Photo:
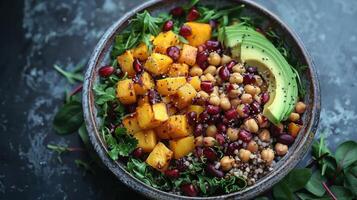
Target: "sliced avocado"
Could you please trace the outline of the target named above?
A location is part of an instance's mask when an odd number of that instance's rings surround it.
[[[231,47],[232,56],[238,58],[243,62],[249,65],[257,67],[259,72],[268,83],[269,87],[268,89],[270,96],[270,100],[264,105],[263,115],[267,117],[272,122],[276,124],[288,118],[293,109],[297,99],[298,92],[296,79],[296,75],[287,61],[268,39],[263,35],[253,29],[242,24],[237,24],[223,28],[219,32],[219,40],[227,47]]]

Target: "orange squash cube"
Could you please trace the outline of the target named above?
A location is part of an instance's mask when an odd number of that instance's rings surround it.
[[[159,75],[166,74],[169,69],[170,65],[174,62],[173,61],[170,57],[163,54],[155,53],[154,53],[149,56],[144,65],[144,68],[151,73],[155,75]]]
[[[157,137],[154,131],[152,130],[147,130],[143,131],[140,131],[134,134],[133,136],[138,140],[138,144],[137,147],[141,147],[142,148],[144,152],[151,152],[154,148],[157,143]]]
[[[166,51],[168,47],[178,45],[179,43],[178,35],[177,35],[172,31],[168,31],[166,32],[162,32],[158,35],[157,35],[153,41],[154,48],[154,52],[157,52],[162,54],[166,54]]]
[[[143,61],[147,59],[149,55],[148,48],[146,44],[144,43],[140,43],[137,47],[132,50],[133,52],[133,57],[139,59],[141,61]]]
[[[289,134],[293,136],[293,137],[297,137],[298,134],[301,128],[301,126],[295,123],[291,122],[290,122],[288,126],[288,130]]]
[[[176,93],[178,89],[179,88],[186,83],[186,78],[184,77],[171,77],[173,78],[168,78],[157,80],[156,84],[156,88],[159,94],[166,96],[167,95],[172,95]]]
[[[155,120],[154,115],[154,113],[150,104],[148,103],[144,103],[143,105],[139,106],[136,108],[137,118],[139,125],[142,129],[149,129],[154,128],[160,125],[162,123],[159,121]]]
[[[138,95],[142,95],[146,94],[147,91],[154,88],[155,86],[154,80],[153,79],[149,73],[145,72],[144,71],[140,78],[139,83],[135,83],[134,85],[135,93]]]
[[[212,29],[210,25],[205,23],[189,22],[188,22],[184,24],[188,26],[192,29],[191,30],[192,34],[186,38],[191,46],[195,46],[196,47],[203,44],[212,37],[211,36]]]
[[[194,143],[194,136],[190,136],[182,138],[173,140],[169,140],[170,148],[173,152],[174,156],[175,159],[179,159],[187,155],[193,151],[195,146]]]
[[[130,77],[134,77],[136,73],[133,67],[134,58],[132,52],[128,50],[126,52],[121,55],[117,57],[117,61],[119,65],[120,66],[122,71],[125,73]]]
[[[192,85],[195,89],[196,91],[200,91],[201,90],[200,85],[201,85],[201,81],[199,77],[197,76],[193,76],[195,77],[190,77],[188,81],[188,83]]]
[[[168,120],[169,117],[167,111],[166,104],[164,103],[157,103],[152,106],[152,107],[154,115],[154,119],[158,121],[163,122],[167,120]]]
[[[189,66],[187,64],[183,63],[173,63],[170,68],[168,72],[168,74],[170,77],[187,76],[189,71]]]
[[[116,95],[122,104],[131,104],[136,102],[136,94],[134,88],[134,84],[132,80],[130,79],[126,79],[118,82],[116,91]]]
[[[134,114],[125,116],[122,120],[122,123],[123,125],[126,129],[129,134],[133,134],[142,130],[139,125],[137,118],[137,114],[136,113]]]
[[[162,172],[166,170],[169,165],[170,160],[172,159],[173,153],[171,150],[166,147],[163,143],[159,142],[160,143],[157,143],[152,152],[151,152],[146,160],[146,163],[156,169]]]
[[[198,49],[195,47],[185,44],[184,44],[178,61],[181,63],[185,63],[191,66],[193,66],[196,62],[196,58]]]
[[[196,95],[197,93],[195,89],[191,84],[187,83],[186,84],[180,87],[177,92],[178,98],[178,102],[179,108],[182,108],[187,106],[191,104],[192,100]]]

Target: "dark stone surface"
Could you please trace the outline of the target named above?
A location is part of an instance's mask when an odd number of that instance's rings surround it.
[[[117,199],[125,197],[140,198],[138,194],[133,192],[118,181],[108,171],[97,169],[95,175],[87,174],[73,163],[75,159],[90,160],[89,156],[82,152],[62,154],[63,164],[58,162],[56,153],[47,150],[46,145],[50,143],[79,147],[83,146],[77,134],[62,137],[55,135],[51,127],[54,112],[62,104],[64,88],[74,88],[54,71],[52,65],[57,64],[67,69],[73,69],[77,63],[86,62],[92,50],[101,35],[110,24],[136,5],[145,1],[129,0],[120,1],[110,0],[58,0],[46,1],[27,0],[23,1],[0,1],[1,38],[0,59],[1,72],[0,77],[0,135],[0,199]],[[259,0],[259,2],[274,12],[292,27],[302,39],[313,58],[319,73],[322,93],[322,110],[319,134],[325,134],[332,149],[343,140],[357,138],[354,132],[357,128],[356,87],[355,77],[357,70],[357,31],[355,27],[357,15],[357,2],[352,0],[283,1]]]

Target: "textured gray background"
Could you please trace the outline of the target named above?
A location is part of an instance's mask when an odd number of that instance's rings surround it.
[[[46,149],[48,143],[60,144],[78,147],[83,146],[76,134],[64,137],[55,135],[51,127],[54,111],[62,104],[64,88],[70,87],[67,82],[52,69],[54,63],[71,70],[77,63],[86,61],[98,39],[110,24],[143,0],[43,0],[7,1],[0,2],[1,42],[0,53],[1,57],[0,86],[0,199],[91,199],[118,199],[123,196],[140,197],[114,179],[112,175],[104,170],[98,170],[96,175],[87,174],[75,166],[73,160],[79,158],[88,160],[86,153],[74,153],[63,155],[63,164],[58,163],[56,154]],[[332,149],[344,139],[356,139],[357,117],[356,99],[357,95],[356,85],[357,65],[357,0],[288,0],[282,1],[260,0],[257,1],[278,15],[297,32],[311,54],[318,70],[322,94],[322,110],[319,134],[325,134]]]

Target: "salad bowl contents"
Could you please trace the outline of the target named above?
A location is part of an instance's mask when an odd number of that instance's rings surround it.
[[[277,34],[267,25],[256,24],[255,20],[242,14],[246,4],[238,4],[224,8],[218,8],[202,5],[196,0],[186,5],[175,7],[169,11],[153,16],[146,9],[133,16],[126,28],[116,34],[110,56],[112,61],[94,69],[97,80],[88,85],[89,91],[84,93],[84,102],[88,104],[87,95],[93,92],[93,108],[99,120],[95,122],[97,133],[96,137],[90,135],[92,142],[99,140],[108,157],[117,163],[119,168],[155,190],[171,193],[172,197],[185,196],[215,196],[245,191],[254,186],[267,176],[277,170],[280,162],[287,162],[285,156],[292,155],[291,148],[308,136],[302,136],[306,121],[304,112],[311,106],[305,103],[304,85],[300,78],[298,63],[305,63],[305,61],[297,62],[285,47]]]

